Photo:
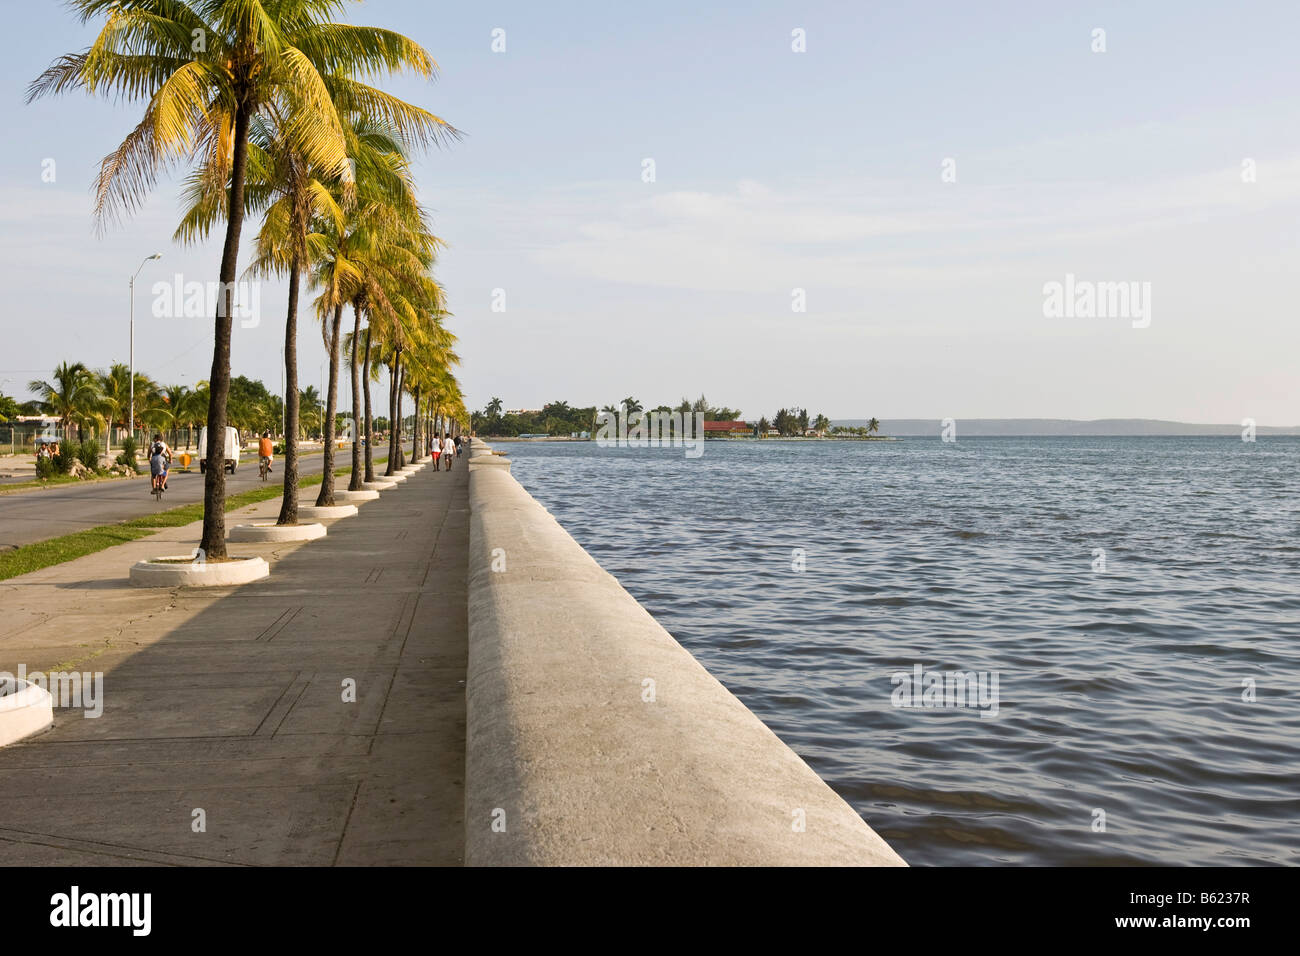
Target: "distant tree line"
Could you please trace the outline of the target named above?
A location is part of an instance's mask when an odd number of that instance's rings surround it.
[[[563,401],[550,402],[540,410],[505,412],[501,398],[493,397],[482,410],[471,413],[471,424],[475,433],[486,436],[511,437],[527,434],[544,434],[557,437],[596,431],[603,415],[625,413],[633,417],[641,412],[692,414],[703,411],[705,421],[741,421],[742,411],[725,406],[714,406],[702,395],[694,401],[684,398],[675,406],[664,404],[649,408],[633,396],[601,406],[573,406]],[[767,436],[772,431],[783,437],[798,437],[813,432],[819,435],[850,437],[871,437],[878,433],[880,422],[873,416],[865,426],[833,426],[828,417],[820,413],[812,417],[803,407],[793,406],[779,409],[770,421],[765,415],[754,424],[759,437]]]
[[[48,379],[31,380],[27,386],[38,398],[20,403],[10,396],[0,395],[0,423],[10,423],[20,415],[44,415],[58,419],[64,437],[84,442],[91,431],[102,436],[110,429],[124,430],[133,416],[137,430],[161,432],[176,447],[190,447],[197,440],[197,431],[206,424],[210,398],[207,381],[200,381],[192,388],[181,384],[163,385],[141,371],[134,372],[134,396],[130,366],[118,362],[102,373],[79,363],[62,362]],[[227,403],[227,422],[246,434],[269,431],[279,436],[284,408],[281,397],[270,392],[262,381],[241,376],[231,378]],[[300,438],[320,436],[323,403],[314,386],[300,391]]]
[[[559,436],[594,432],[602,415],[623,413],[632,416],[644,412],[692,414],[703,411],[705,421],[732,421],[740,418],[741,410],[712,404],[702,395],[693,401],[685,397],[675,406],[664,404],[649,408],[633,396],[602,406],[572,406],[564,401],[552,401],[537,411],[505,412],[502,400],[494,396],[482,410],[471,413],[471,424],[475,433],[488,436],[512,437],[524,434],[543,434]]]
[[[829,433],[833,435],[841,435],[863,437],[867,437],[875,435],[878,431],[880,426],[879,419],[871,418],[866,426],[837,426],[830,428]]]

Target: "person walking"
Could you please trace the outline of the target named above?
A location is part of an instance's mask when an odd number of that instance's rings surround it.
[[[448,472],[450,471],[456,454],[456,451],[454,443],[448,434],[444,432],[444,437],[442,443],[442,456],[446,463]]]

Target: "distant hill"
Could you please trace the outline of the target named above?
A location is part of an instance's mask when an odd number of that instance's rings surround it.
[[[957,437],[1028,436],[1223,436],[1240,437],[1242,430],[1239,424],[1198,424],[1146,419],[1107,419],[1087,421],[1060,419],[959,419],[955,420]],[[942,427],[939,419],[882,419],[878,433],[883,436],[938,436]],[[1284,427],[1257,426],[1256,433],[1261,436],[1300,436],[1300,426]],[[859,427],[867,425],[868,419],[835,419],[833,425]]]

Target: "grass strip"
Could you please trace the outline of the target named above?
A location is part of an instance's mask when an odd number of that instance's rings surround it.
[[[125,480],[122,476],[108,475],[104,474],[85,478],[79,478],[70,475],[57,475],[47,479],[36,479],[8,484],[0,484],[0,496],[50,488],[71,484],[86,484],[105,481]],[[310,451],[305,453],[300,453],[301,457],[321,456],[321,451]],[[137,476],[148,475],[148,467],[137,471]],[[124,478],[129,479],[130,475]]]
[[[105,481],[126,480],[117,476],[98,476],[91,478],[80,478],[70,475],[58,475],[45,480],[35,479],[29,481],[0,485],[0,496],[72,484],[87,484]]]
[[[108,548],[154,534],[160,529],[188,524],[203,519],[203,503],[199,502],[109,525],[100,526],[22,546],[10,551],[0,553],[0,581],[79,558]],[[225,508],[226,512],[282,496],[283,486],[269,483],[264,487],[256,488],[226,497]],[[299,490],[320,484],[324,477],[318,474],[299,478]],[[335,477],[350,475],[350,466],[334,470]],[[386,463],[387,457],[375,460],[374,464]]]
[[[0,580],[28,573],[90,554],[152,534],[155,530],[111,525],[98,527],[26,545],[11,551],[0,553]]]

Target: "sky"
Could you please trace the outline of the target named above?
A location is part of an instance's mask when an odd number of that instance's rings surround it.
[[[1300,425],[1295,365],[1300,343],[1296,293],[1300,244],[1300,64],[1294,54],[1300,11],[1297,3],[845,2],[467,3],[375,0],[350,8],[348,19],[398,30],[425,45],[441,67],[436,83],[399,76],[385,85],[457,126],[464,138],[416,160],[421,196],[446,247],[435,270],[448,298],[468,405],[537,408],[551,400],[604,405],[633,395],[649,407],[702,393],[753,418],[793,404],[835,418],[1149,417],[1194,422]],[[136,365],[163,383],[194,384],[211,366],[211,317],[155,317],[156,282],[215,281],[221,236],[189,248],[173,241],[183,168],[165,176],[136,215],[97,234],[90,191],[98,164],[140,118],[143,104],[95,101],[79,93],[24,104],[25,86],[58,55],[84,48],[94,35],[59,3],[5,0],[7,32],[0,40],[0,111],[9,135],[0,160],[0,392],[19,395],[63,359],[100,367],[128,358],[130,276],[150,253],[136,285]],[[234,331],[233,370],[279,389],[286,286],[270,280],[259,287],[257,324]],[[1136,295],[1119,315],[1046,308],[1051,282],[1074,290],[1121,282]],[[301,383],[320,386],[325,354],[308,300],[301,314]]]

